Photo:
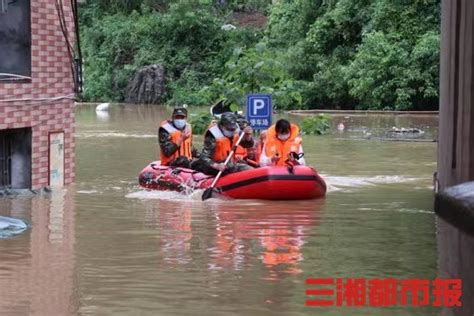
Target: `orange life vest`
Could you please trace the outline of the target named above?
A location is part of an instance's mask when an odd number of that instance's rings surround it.
[[[191,131],[191,137],[190,137],[183,141],[177,151],[170,156],[166,156],[160,147],[160,157],[162,165],[169,165],[169,163],[175,159],[180,156],[185,156],[189,159],[192,159],[192,132],[190,124],[186,123],[186,126],[184,130],[188,130]],[[165,120],[160,125],[160,127],[167,131],[171,137],[171,141],[175,144],[177,144],[179,139],[182,135],[182,131],[174,127],[169,121]]]
[[[235,159],[240,160],[244,160],[244,159],[247,155],[247,150],[243,147],[240,145],[238,145],[234,154]]]
[[[255,145],[255,161],[259,162],[266,140],[267,130],[262,130],[264,131],[261,131],[259,139]]]
[[[290,132],[290,136],[287,140],[283,141],[278,138],[275,128],[275,125],[273,125],[268,129],[267,134],[267,138],[265,144],[265,155],[268,157],[278,156],[280,158],[276,164],[276,165],[280,166],[284,166],[287,159],[288,154],[291,152],[299,152],[302,141],[301,137],[299,137],[299,129],[297,125],[291,123]]]
[[[260,161],[260,157],[262,152],[262,145],[258,144],[257,145],[255,151],[256,151],[255,154],[255,161]]]
[[[225,137],[217,124],[215,124],[207,130],[213,135],[216,140],[216,147],[213,155],[212,160],[217,163],[224,162],[232,149],[233,144],[235,144],[238,140],[239,136],[236,132],[233,137],[232,140],[227,137]],[[235,160],[235,154],[234,156],[234,162]]]

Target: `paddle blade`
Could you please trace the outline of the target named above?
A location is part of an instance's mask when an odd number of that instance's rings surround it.
[[[222,191],[220,188],[212,187],[208,187],[204,192],[202,196],[202,201],[206,200],[210,198],[218,198],[222,197],[219,195],[223,192]]]
[[[208,188],[203,192],[202,197],[202,201],[204,201],[212,197],[214,190],[215,189],[211,187],[209,188]]]

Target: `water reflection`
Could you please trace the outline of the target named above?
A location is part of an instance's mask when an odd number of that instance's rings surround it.
[[[148,225],[157,228],[160,233],[158,246],[158,250],[165,264],[171,265],[178,264],[185,264],[190,263],[192,259],[190,252],[191,247],[190,242],[193,235],[191,227],[192,213],[192,201],[175,202],[162,200],[164,201],[148,201],[149,207],[146,212],[145,216],[145,220]]]
[[[193,220],[193,211],[198,211],[202,206],[201,202],[189,200],[176,201],[166,200],[155,201],[149,200],[144,202],[147,207],[145,215],[145,222],[147,226],[156,229],[158,233],[158,252],[163,264],[169,267],[199,262],[199,255],[193,247],[197,246],[196,240],[200,244],[204,243],[207,250],[203,262],[207,262],[208,271],[242,271],[254,265],[262,265],[267,272],[260,278],[275,281],[290,275],[296,275],[303,272],[300,263],[304,258],[303,253],[303,247],[308,237],[315,233],[314,229],[320,218],[324,200],[294,202],[286,204],[281,202],[252,202],[241,204],[237,209],[234,201],[214,201],[205,204],[208,208],[204,211],[207,230],[195,226],[200,224]]]
[[[98,121],[104,122],[108,122],[110,118],[110,116],[108,112],[106,111],[96,111],[96,116]]]
[[[235,206],[231,203],[215,205],[211,210],[217,219],[216,228],[216,241],[217,249],[221,250],[215,256],[223,261],[228,260],[234,263],[234,270],[240,266],[237,264],[249,261],[247,257],[253,254],[265,268],[266,272],[260,278],[271,280],[278,280],[290,275],[294,275],[303,272],[299,263],[304,259],[302,254],[303,246],[306,242],[308,236],[311,235],[321,216],[321,210],[324,200],[317,200],[294,203],[282,203],[275,202],[256,205],[247,208],[243,207],[236,213]],[[245,244],[249,245],[246,249]]]
[[[75,240],[74,227],[75,223],[74,214],[74,195],[73,190],[59,191],[52,194],[51,198],[39,196],[30,198],[1,199],[0,203],[3,215],[26,219],[31,225],[31,229],[25,233],[12,239],[0,241],[0,310],[6,314],[61,315],[67,315],[72,313],[77,309],[78,301],[75,293],[74,267],[74,246]]]

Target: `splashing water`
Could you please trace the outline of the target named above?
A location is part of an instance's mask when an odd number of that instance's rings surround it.
[[[346,176],[348,177],[340,176],[324,176],[324,178],[327,182],[328,192],[340,190],[344,188],[352,187],[359,187],[372,186],[382,184],[390,184],[410,182],[424,180],[423,178],[410,177],[400,176],[386,176],[379,175],[375,176],[368,177]]]
[[[178,201],[187,200],[191,201],[192,200],[200,200],[204,190],[193,190],[190,188],[185,190],[185,193],[182,193],[174,191],[169,191],[147,190],[141,190],[130,193],[125,196],[126,198],[146,200],[151,200],[155,199],[164,200]]]

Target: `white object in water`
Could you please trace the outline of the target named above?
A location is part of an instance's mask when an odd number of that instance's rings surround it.
[[[27,227],[26,223],[21,220],[13,218],[8,217],[0,216],[0,230],[8,229],[17,230],[22,229],[26,229]]]
[[[111,103],[102,103],[98,105],[97,104],[96,111],[108,111],[110,104]]]
[[[344,124],[342,122],[337,125],[337,129],[340,131],[343,131],[345,128]]]
[[[107,111],[96,111],[96,117],[97,117],[99,121],[107,122],[108,121],[110,116],[109,117],[109,112]]]
[[[225,24],[221,26],[221,29],[227,31],[233,30],[237,28],[237,27],[231,24]]]

